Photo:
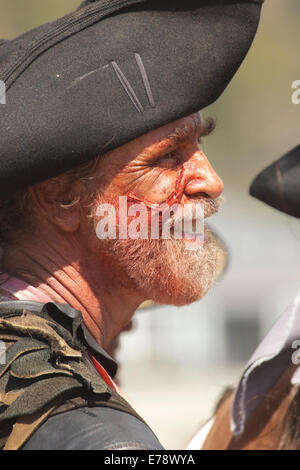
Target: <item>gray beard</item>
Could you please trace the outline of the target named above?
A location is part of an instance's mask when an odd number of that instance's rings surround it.
[[[201,299],[207,292],[214,282],[217,264],[217,247],[214,239],[207,230],[205,231],[206,240],[204,245],[194,250],[187,250],[185,241],[172,239],[166,240],[134,240],[129,238],[125,240],[106,240],[104,244],[106,253],[115,258],[127,275],[133,285],[142,296],[159,304],[170,304],[178,306],[186,305]]]

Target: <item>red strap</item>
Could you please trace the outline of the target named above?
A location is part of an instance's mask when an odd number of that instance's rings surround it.
[[[129,403],[132,405],[129,400],[127,396],[124,393],[113,380],[109,375],[101,364],[95,359],[91,353],[89,353],[89,357],[90,356],[95,367],[99,374],[103,379],[108,386],[114,390],[121,396]]]
[[[113,390],[117,391],[117,386],[109,375],[101,364],[94,358],[92,354],[89,353],[90,356],[95,367],[99,374],[104,380],[109,387],[115,389]]]

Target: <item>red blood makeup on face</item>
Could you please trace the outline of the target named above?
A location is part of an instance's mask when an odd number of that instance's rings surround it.
[[[183,166],[178,170],[178,174],[175,185],[175,189],[168,198],[161,203],[155,203],[150,201],[145,198],[140,198],[136,196],[133,192],[129,192],[127,195],[128,200],[137,203],[143,204],[150,209],[159,210],[163,203],[169,207],[176,203],[179,203],[183,192],[184,187],[183,180],[184,174],[184,170]]]
[[[185,184],[185,165],[181,165],[177,171],[177,175],[175,183],[175,187],[171,194],[164,200],[160,203],[156,203],[151,201],[146,198],[136,196],[132,191],[127,194],[127,201],[136,204],[140,204],[146,207],[148,211],[147,213],[148,217],[148,227],[150,227],[151,221],[151,211],[158,211],[159,235],[161,238],[162,234],[162,225],[163,217],[169,208],[179,205],[183,208],[184,204],[181,201],[184,190]],[[169,193],[168,187],[165,187],[164,190],[160,191],[160,194],[165,193]],[[185,238],[184,235],[183,233],[183,238]]]
[[[205,162],[206,158],[203,152],[199,150],[193,151],[192,158],[177,167],[177,174],[175,182],[175,186],[170,195],[170,191],[167,186],[159,191],[159,195],[163,196],[165,193],[169,194],[165,199],[161,198],[161,202],[159,203],[154,202],[149,199],[137,196],[134,192],[128,192],[127,195],[128,200],[137,203],[143,204],[150,209],[159,210],[162,204],[170,207],[175,204],[180,204],[185,188],[188,182],[195,180],[199,181],[204,178],[205,172]],[[174,171],[165,169],[165,172]]]
[[[114,162],[111,169],[107,163],[107,174],[113,174],[113,178],[107,188],[107,193],[116,195],[116,199],[121,196],[127,198],[127,212],[134,205],[141,205],[140,217],[146,221],[148,215],[148,223],[153,212],[159,213],[160,219],[171,208],[176,205],[185,210],[186,204],[195,204],[198,195],[204,193],[210,196],[206,182],[214,179],[213,172],[205,156],[199,147],[199,137],[207,134],[206,120],[204,122],[199,114],[186,117],[149,133],[131,142],[111,153],[106,161]],[[134,207],[130,214],[139,213],[139,207]],[[131,215],[126,220],[124,215],[125,226],[133,219]]]
[[[197,114],[179,121],[178,126],[170,127],[170,132],[164,135],[161,131],[161,139],[153,143],[146,140],[145,146],[133,161],[129,163],[128,167],[125,171],[125,178],[132,177],[133,184],[128,181],[131,187],[126,193],[129,201],[143,204],[150,209],[158,209],[161,204],[169,206],[180,202],[182,196],[184,191],[185,181],[185,174],[191,178],[192,171],[196,172],[196,167],[203,166],[202,153],[199,149],[198,142],[199,137],[203,131],[204,125],[201,116]],[[198,153],[192,164],[188,161],[194,157]],[[199,152],[201,155],[199,159]]]
[[[162,221],[164,216],[167,216],[169,221],[174,218],[174,222],[179,223],[180,217],[185,217],[188,213],[185,209],[187,205],[193,206],[192,211],[199,215],[191,215],[186,217],[192,218],[191,223],[195,224],[199,223],[199,219],[212,213],[212,207],[207,200],[218,196],[217,186],[219,185],[220,180],[211,167],[204,153],[193,144],[187,144],[186,154],[183,149],[177,152],[183,156],[181,165],[177,165],[176,170],[165,168],[163,170],[167,184],[162,184],[158,181],[156,188],[152,186],[148,187],[147,194],[153,195],[159,203],[145,197],[140,197],[132,191],[127,192],[127,200],[134,204],[139,204],[147,208],[148,222],[149,224],[152,211],[157,211],[159,215],[160,228],[162,228]],[[195,233],[193,228],[191,232],[183,233],[183,238],[189,241],[189,233],[193,242],[195,238]],[[200,193],[202,196],[202,215],[200,215],[198,210],[195,205],[199,202]],[[170,216],[170,208],[173,213],[173,217]],[[203,194],[205,194],[205,202],[203,199]],[[179,208],[183,210],[182,212],[177,210]],[[169,182],[170,191],[167,183]],[[184,228],[186,226],[184,221]],[[191,210],[191,208],[186,209]]]
[[[174,186],[174,182],[170,184],[173,190],[170,195],[170,190],[166,184],[158,191],[156,191],[156,195],[158,196],[161,201],[160,203],[153,202],[145,197],[141,197],[137,196],[134,192],[128,192],[126,196],[127,196],[128,206],[128,211],[131,204],[138,204],[143,206],[147,208],[147,220],[144,222],[148,224],[148,236],[151,236],[152,211],[156,211],[158,218],[158,225],[159,237],[162,237],[162,232],[163,214],[171,207],[175,204],[179,204],[180,199],[181,199],[184,187],[183,180],[184,173],[184,169],[183,165],[177,169],[177,174],[175,182],[175,189]],[[128,227],[131,221],[129,217],[127,219]],[[164,200],[163,197],[166,193],[168,195]]]

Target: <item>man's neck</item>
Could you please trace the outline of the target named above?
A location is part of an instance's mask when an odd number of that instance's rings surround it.
[[[105,349],[110,343],[129,323],[135,311],[144,299],[132,290],[121,281],[125,273],[118,273],[117,268],[112,262],[108,263],[104,256],[100,259],[88,248],[84,248],[84,253],[76,237],[72,234],[62,236],[58,235],[50,240],[44,239],[28,246],[25,242],[22,247],[12,248],[5,250],[1,269],[27,282],[41,291],[55,302],[66,303],[76,309],[81,311],[86,326],[97,342]]]

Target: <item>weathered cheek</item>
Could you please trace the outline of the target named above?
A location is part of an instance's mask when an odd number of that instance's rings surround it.
[[[205,179],[207,170],[207,160],[201,149],[195,153],[194,157],[175,170],[161,169],[146,169],[143,174],[138,174],[133,172],[122,180],[122,185],[124,189],[124,181],[126,181],[126,190],[122,194],[127,195],[128,199],[136,203],[142,203],[149,208],[155,208],[161,204],[167,204],[170,206],[180,202],[182,195],[189,180],[196,179]]]
[[[133,185],[131,189],[127,193],[128,197],[143,202],[147,205],[150,201],[153,204],[162,204],[166,202],[172,195],[176,189],[177,173],[176,171],[162,170],[161,169],[156,171],[154,170],[141,181]]]
[[[166,177],[163,177],[154,186],[150,187],[147,193],[149,199],[156,203],[161,203],[165,201],[172,194],[174,187],[174,178],[166,180]]]

